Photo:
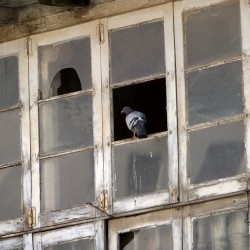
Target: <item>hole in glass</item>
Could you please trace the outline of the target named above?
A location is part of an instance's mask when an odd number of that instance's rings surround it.
[[[51,96],[55,96],[60,95],[71,93],[73,92],[82,90],[81,83],[78,75],[75,69],[71,68],[67,68],[60,70],[54,77],[51,83],[50,92],[51,92]]]
[[[150,134],[161,132],[167,130],[167,123],[166,100],[166,91],[165,78],[161,78],[163,79],[158,79],[149,81],[144,83],[117,88],[113,90],[113,108],[114,140],[120,140],[130,138],[134,135],[127,127],[125,121],[125,116],[120,114],[123,107],[128,106],[135,110],[145,113],[147,120],[147,133]]]

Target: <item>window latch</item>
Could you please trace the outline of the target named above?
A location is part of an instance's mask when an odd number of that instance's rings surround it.
[[[36,226],[36,208],[34,207],[30,207],[32,208],[27,209],[26,214],[26,220],[28,228],[31,229]]]
[[[28,37],[25,42],[25,51],[27,56],[30,57],[32,54],[32,39],[29,37]]]
[[[104,25],[103,24],[99,24],[97,27],[97,32],[98,36],[99,44],[103,44],[105,42],[104,33]]]
[[[108,208],[108,191],[106,190],[102,190],[99,198],[99,208],[104,211],[106,211]]]

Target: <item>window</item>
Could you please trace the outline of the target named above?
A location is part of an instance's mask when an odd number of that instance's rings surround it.
[[[167,5],[162,8],[154,7],[152,13],[148,10],[141,11],[139,19],[136,13],[131,13],[121,16],[117,23],[117,17],[107,19],[107,31],[108,41],[101,46],[103,58],[108,59],[103,62],[103,78],[109,80],[104,82],[103,95],[104,117],[110,119],[104,119],[104,137],[108,141],[104,141],[104,147],[105,167],[112,165],[111,173],[107,169],[113,184],[109,189],[113,197],[113,212],[129,211],[151,206],[145,201],[151,198],[155,200],[158,205],[176,201],[177,197],[177,156],[175,102],[174,78],[173,77],[174,65],[170,63],[174,60],[172,56],[173,40],[166,38],[168,32],[172,32],[171,5]],[[123,106],[128,106],[135,110],[145,113],[147,121],[147,138],[140,140],[131,138],[133,134],[127,127],[125,121],[125,116],[120,114]]]
[[[245,129],[245,115],[244,90],[243,86],[244,80],[242,54],[242,37],[240,11],[240,2],[227,2],[211,6],[200,4],[195,11],[192,4],[187,4],[178,14],[183,20],[182,26],[175,27],[183,29],[183,36],[184,52],[183,63],[177,62],[179,76],[185,84],[185,89],[180,84],[178,92],[181,99],[185,99],[179,103],[179,108],[186,111],[185,115],[179,113],[180,126],[186,128],[181,134],[182,154],[180,163],[183,170],[183,185],[187,192],[180,192],[191,199],[195,199],[209,193],[214,194],[212,186],[226,184],[225,188],[219,188],[221,192],[232,192],[232,186],[229,182],[241,179],[246,174]],[[235,191],[242,188],[239,180]],[[179,32],[177,36],[178,46],[182,46],[180,42]],[[181,70],[182,65],[184,69],[183,74]]]

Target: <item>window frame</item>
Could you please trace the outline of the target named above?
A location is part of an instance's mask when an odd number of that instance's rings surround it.
[[[247,34],[247,21],[249,24],[249,6],[246,0],[239,1],[240,11],[240,18],[242,45],[242,52],[240,56],[238,56],[242,62],[242,68],[243,72],[242,79],[243,101],[244,109],[241,115],[218,119],[221,121],[210,122],[206,124],[202,123],[194,126],[196,128],[215,126],[229,122],[238,121],[236,120],[244,121],[245,128],[244,141],[245,145],[246,161],[245,172],[235,176],[218,179],[197,184],[190,184],[188,173],[188,132],[193,129],[188,127],[186,120],[187,111],[186,96],[186,89],[184,57],[185,55],[184,38],[183,17],[182,15],[184,11],[195,10],[211,6],[238,2],[233,0],[212,0],[208,2],[201,2],[197,0],[193,0],[189,1],[175,2],[175,30],[179,31],[175,33],[176,53],[176,66],[177,81],[178,111],[178,119],[179,135],[178,133],[179,149],[180,189],[180,195],[182,201],[194,200],[219,195],[223,195],[234,192],[243,191],[247,189],[248,183],[247,179],[249,175],[250,168],[248,163],[250,155],[249,144],[250,140],[249,133],[250,124],[248,114],[250,110],[249,99],[249,86],[246,84],[250,74],[246,71],[249,64],[245,59],[245,53],[250,54],[249,46],[250,38]],[[228,59],[219,59],[224,62],[222,65],[228,61]]]
[[[182,224],[181,211],[176,209],[169,209],[155,212],[151,212],[146,214],[134,216],[123,218],[113,219],[108,222],[109,230],[108,234],[109,244],[109,250],[116,250],[120,249],[119,246],[119,234],[124,233],[130,232],[135,230],[142,229],[164,225],[172,225],[172,229],[173,249],[178,250],[182,250]]]
[[[8,112],[8,110],[13,110],[19,109],[20,123],[20,153],[21,157],[20,162],[16,162],[14,163],[1,165],[0,168],[9,168],[13,167],[17,165],[22,168],[22,173],[20,182],[21,184],[21,203],[22,215],[20,218],[12,219],[0,222],[0,235],[18,232],[28,228],[25,222],[27,209],[31,206],[31,180],[30,157],[30,137],[29,114],[29,92],[27,86],[28,63],[28,59],[25,52],[26,39],[19,39],[17,40],[11,41],[0,45],[0,58],[5,58],[13,55],[17,56],[18,60],[18,74],[19,96],[19,100],[17,104],[6,109],[3,109],[3,112]]]
[[[3,250],[12,250],[16,247],[18,248],[22,248],[24,250],[28,250],[33,249],[33,245],[32,234],[24,234],[23,236],[6,239],[0,240],[0,248]]]
[[[83,239],[93,238],[95,241],[96,250],[104,250],[105,248],[105,236],[104,238],[105,232],[104,221],[100,220],[96,221],[79,225],[69,227],[65,228],[48,231],[47,232],[35,233],[33,239],[34,243],[34,249],[38,250],[42,250],[44,248],[42,247],[47,247],[55,245],[60,243],[73,241]]]
[[[175,70],[174,44],[173,29],[173,14],[172,3],[168,3],[116,16],[99,20],[104,26],[104,32],[105,42],[101,45],[102,71],[102,83],[103,117],[107,118],[103,120],[103,125],[104,165],[106,175],[105,182],[105,188],[108,192],[111,203],[108,211],[114,214],[138,210],[151,207],[153,202],[154,206],[158,206],[163,204],[174,203],[178,201],[178,170],[177,129],[176,106]],[[127,86],[134,82],[142,82],[159,78],[160,77],[166,77],[166,88],[168,131],[161,133],[168,136],[168,152],[169,156],[168,163],[169,167],[168,171],[169,179],[168,191],[164,191],[122,198],[115,200],[113,192],[114,184],[112,173],[114,168],[112,165],[112,146],[116,144],[122,145],[125,141],[112,141],[112,132],[113,128],[112,123],[112,89],[118,87]],[[110,30],[131,27],[138,24],[148,23],[162,19],[164,23],[165,67],[165,74],[161,75],[156,75],[139,79],[130,80],[115,84],[111,84],[110,75],[110,64],[109,41],[109,37],[108,33]],[[148,137],[152,138],[162,135],[158,133],[154,135]]]
[[[36,208],[36,219],[37,223],[35,227],[36,228],[47,226],[53,224],[63,223],[78,219],[91,219],[103,216],[103,215],[97,207],[99,206],[98,199],[103,188],[102,137],[102,116],[101,112],[95,112],[95,110],[101,110],[101,74],[99,66],[100,64],[100,50],[96,31],[96,27],[99,21],[93,21],[88,23],[45,33],[32,36],[30,38],[32,42],[32,55],[29,59],[30,98],[31,130],[32,139],[31,144],[32,158],[31,156],[32,172],[32,191],[33,195],[32,200],[32,206]],[[60,210],[45,212],[41,212],[41,202],[40,198],[41,194],[40,177],[40,159],[48,158],[43,156],[39,157],[39,103],[54,100],[59,100],[63,98],[80,95],[85,93],[92,93],[93,146],[90,148],[93,148],[95,180],[95,200],[94,204],[84,204],[80,206]],[[87,90],[83,90],[71,93],[51,97],[44,100],[39,100],[39,85],[38,48],[41,46],[64,43],[72,40],[86,37],[90,37],[91,54],[92,88]],[[77,149],[68,150],[64,153],[56,153],[52,156],[66,155],[70,153],[82,151]]]

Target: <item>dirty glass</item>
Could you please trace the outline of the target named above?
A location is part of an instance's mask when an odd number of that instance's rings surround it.
[[[246,223],[247,215],[247,211],[240,210],[240,211],[206,217],[207,218],[195,219],[193,225],[193,232],[194,250],[202,249],[203,250],[236,250],[234,249],[243,250],[249,250],[249,245],[248,224]]]
[[[212,121],[219,119],[236,115],[243,113],[243,100],[242,77],[242,65],[241,61],[231,63],[193,72],[187,74],[186,77],[187,88],[188,116],[189,125],[192,125],[205,122]]]
[[[164,40],[164,25],[163,21],[156,21],[154,22],[141,24],[136,26],[123,28],[118,30],[112,30],[109,32],[111,64],[111,82],[114,83],[135,79],[165,72]]]
[[[159,138],[156,138],[148,140],[138,141],[134,141],[121,145],[115,145],[113,148],[114,173],[115,187],[115,197],[117,198],[155,192],[168,189],[168,157],[167,136]]]
[[[21,184],[22,170],[21,166],[15,166],[17,167],[12,167],[8,168],[0,169],[0,217],[0,221],[22,217],[21,200],[21,188],[22,190]]]
[[[40,155],[45,155],[72,149],[80,148],[90,146],[93,144],[93,135],[92,112],[92,94],[87,94],[83,95],[70,97],[65,98],[42,103],[39,106],[40,132]]]
[[[75,153],[41,160],[41,188],[42,206],[42,210],[47,211],[59,209],[63,209],[81,205],[85,203],[95,201],[94,167],[93,150],[88,151]]]
[[[242,54],[241,53],[241,37],[240,14],[240,9],[238,1],[233,3],[209,7],[191,12],[184,13],[185,44],[186,48],[186,61],[185,63],[187,67],[194,66],[198,64],[203,64],[220,59],[228,58]]]
[[[155,249],[160,250],[172,250],[173,248],[172,230],[171,225],[159,225],[161,226],[157,226],[150,228],[145,228],[138,230],[125,233],[119,234],[119,240],[120,250],[141,250],[139,249],[147,250],[151,250]]]
[[[221,125],[196,131],[190,132],[189,137],[189,156],[190,178],[191,184],[195,184],[218,179],[237,175],[245,172],[246,164],[244,138],[244,121],[239,121],[237,122],[233,122],[229,124]]]
[[[18,58],[15,56],[11,56],[4,58],[0,59],[0,110],[8,108],[18,103],[19,99],[18,75]]]
[[[54,246],[46,247],[43,248],[43,250],[95,250],[95,246],[94,239],[82,239],[84,240],[80,240],[72,242],[64,243],[60,244],[60,243]]]
[[[80,80],[82,89],[88,89],[92,87],[91,66],[91,53],[90,38],[86,37],[78,40],[74,40],[62,43],[55,44],[39,47],[38,51],[39,71],[40,86],[39,87],[43,99],[53,96],[52,90],[54,86],[51,86],[53,80],[58,74],[61,70],[69,68],[75,70]],[[73,84],[74,78],[72,79],[69,78],[69,84]]]
[[[0,165],[16,162],[21,160],[20,136],[20,124],[19,109],[15,109],[10,111],[0,112],[0,143],[1,141],[0,148]]]

